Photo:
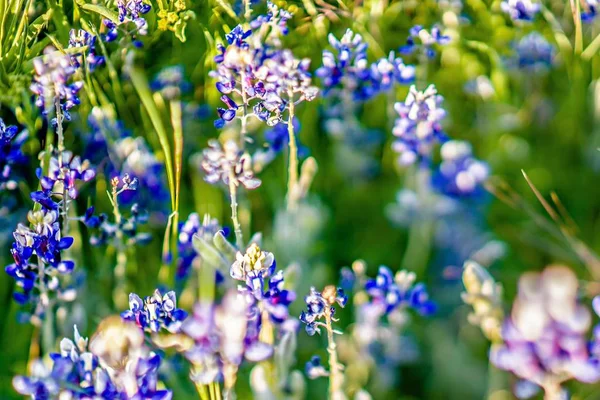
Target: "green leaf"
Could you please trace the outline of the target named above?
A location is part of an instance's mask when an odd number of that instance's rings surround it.
[[[120,23],[117,12],[110,10],[103,6],[92,4],[86,3],[82,1],[81,2],[77,2],[81,9],[98,14],[102,16],[116,24]]]
[[[216,248],[228,259],[232,262],[234,261],[236,256],[237,250],[234,245],[229,242],[225,237],[221,231],[218,231],[213,238],[213,242]]]
[[[194,235],[193,240],[193,246],[200,256],[203,261],[211,266],[216,269],[223,271],[227,271],[230,266],[226,259],[220,254],[215,247],[211,246],[208,242],[198,235]]]

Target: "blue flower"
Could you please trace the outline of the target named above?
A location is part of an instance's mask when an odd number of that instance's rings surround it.
[[[600,4],[597,0],[584,0],[583,3],[581,13],[581,18],[584,23],[589,23],[593,22],[598,15]]]
[[[81,161],[80,157],[75,155],[69,151],[63,151],[60,155],[52,157],[49,162],[48,175],[43,177],[41,175],[41,168],[37,171],[43,191],[47,191],[51,193],[57,193],[62,195],[63,191],[72,199],[76,199],[78,194],[78,190],[76,186],[77,181],[87,182],[91,180],[95,177],[95,171],[87,160]]]
[[[104,57],[96,55],[95,47],[96,37],[82,29],[74,30],[76,29],[71,29],[69,33],[69,48],[74,48],[87,47],[84,54],[72,55],[71,59],[76,67],[81,68],[84,59],[90,72],[92,72],[99,66],[104,65]]]
[[[17,127],[12,125],[6,126],[3,120],[0,117],[0,191],[10,190],[15,189],[17,184],[12,175],[14,167],[24,163],[26,161],[26,157],[23,153],[21,148],[29,133],[25,130],[19,133]]]
[[[320,320],[334,315],[335,311],[334,305],[337,304],[341,307],[345,307],[348,299],[343,290],[334,286],[328,286],[321,292],[317,292],[314,287],[310,287],[310,292],[304,299],[307,306],[307,310],[301,312],[299,319],[306,325],[305,328],[306,332],[311,336],[320,332],[319,326],[323,326],[325,323],[318,321]]]
[[[433,26],[430,31],[428,31],[420,25],[414,25],[409,31],[409,36],[407,39],[407,44],[398,50],[403,54],[412,54],[419,50],[421,50],[427,57],[431,58],[435,56],[434,45],[447,45],[450,41],[450,37],[442,34],[441,29],[437,26]]]
[[[124,320],[136,322],[138,326],[144,329],[148,328],[152,332],[158,332],[163,328],[172,333],[177,333],[186,317],[188,313],[181,309],[176,308],[176,295],[174,291],[170,291],[163,295],[156,289],[152,296],[147,297],[143,300],[136,294],[132,292],[129,296],[129,303],[130,309],[121,313],[121,316]]]
[[[487,164],[474,158],[472,155],[471,145],[464,141],[452,140],[443,144],[440,150],[442,161],[432,178],[432,185],[442,193],[454,197],[468,197],[472,198],[480,196],[484,193],[482,185],[488,177],[489,173],[489,168]]]
[[[393,133],[397,138],[393,145],[393,149],[399,153],[399,164],[404,165],[414,164],[418,160],[429,161],[433,145],[445,141],[446,137],[440,125],[446,114],[445,110],[440,106],[444,98],[438,94],[434,85],[430,85],[425,91],[418,91],[415,86],[411,86],[405,102],[399,102],[395,104],[395,109],[399,115],[393,129]]]
[[[523,21],[527,22],[532,21],[541,8],[540,4],[532,0],[503,0],[501,4],[501,8],[505,13],[509,14],[510,18],[515,21]]]
[[[62,259],[61,252],[71,247],[73,241],[73,237],[61,237],[60,225],[58,219],[58,211],[43,209],[39,211],[29,211],[28,218],[31,228],[19,224],[13,235],[15,240],[10,251],[15,262],[4,269],[8,275],[15,279],[17,286],[22,289],[22,293],[16,291],[13,296],[19,304],[34,303],[35,307],[34,315],[42,317],[49,304],[49,294],[54,291],[59,298],[72,299],[72,292],[61,287],[59,277],[61,275],[69,275],[74,269],[74,262]]]
[[[516,66],[529,72],[541,72],[549,70],[553,65],[556,52],[554,46],[547,41],[542,35],[536,32],[533,32],[523,37],[515,46],[516,56]]]
[[[416,274],[405,271],[400,271],[394,276],[391,270],[385,266],[380,266],[376,278],[367,280],[365,284],[365,291],[371,298],[371,304],[377,307],[379,307],[386,315],[402,307],[412,308],[420,314],[425,316],[433,314],[437,307],[435,303],[429,299],[428,294],[424,285],[420,283],[413,286]]]
[[[59,104],[63,112],[66,120],[71,119],[68,110],[81,102],[77,95],[83,86],[83,82],[79,81],[71,82],[76,69],[71,63],[71,57],[56,50],[52,47],[47,47],[44,52],[44,55],[33,59],[34,73],[33,81],[29,89],[36,95],[35,105],[41,110],[43,115],[47,115],[49,111],[53,110],[55,105]],[[54,125],[57,122],[53,120]]]
[[[328,371],[325,368],[321,363],[321,358],[318,356],[314,356],[305,364],[305,370],[306,374],[309,379],[316,379],[320,377],[324,377],[329,375]]]

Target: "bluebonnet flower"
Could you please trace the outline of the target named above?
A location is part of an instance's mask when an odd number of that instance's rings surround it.
[[[328,36],[329,43],[336,50],[336,54],[328,50],[323,51],[322,61],[323,65],[317,69],[316,74],[321,80],[324,88],[324,95],[328,95],[330,90],[342,86],[355,93],[355,97],[360,98],[367,98],[371,96],[371,93],[366,93],[362,88],[363,82],[369,80],[370,68],[367,59],[366,51],[368,46],[360,34],[355,34],[352,30],[348,29],[339,41],[331,32]]]
[[[280,37],[289,34],[289,29],[287,26],[287,21],[292,18],[292,14],[286,10],[280,8],[271,1],[267,1],[267,6],[268,10],[266,14],[260,15],[250,22],[250,26],[253,30],[260,29],[265,29],[264,26],[268,26],[270,28],[265,41],[267,43],[273,42],[273,46],[280,47]]]
[[[247,248],[243,255],[240,251],[236,255],[236,259],[230,269],[230,274],[232,278],[245,282],[245,286],[238,287],[238,290],[243,293],[248,294],[247,299],[251,308],[251,312],[258,318],[260,318],[261,310],[265,311],[273,322],[277,324],[281,324],[287,320],[289,315],[289,306],[295,299],[295,293],[284,288],[284,280],[283,271],[279,271],[275,274],[276,264],[273,254],[269,252],[262,251],[258,245],[254,243]]]
[[[316,333],[320,333],[320,327],[326,324],[318,320],[332,318],[335,312],[334,304],[338,304],[340,307],[344,308],[348,300],[343,289],[332,286],[327,286],[322,292],[318,292],[314,287],[310,287],[310,293],[304,299],[307,306],[307,310],[302,312],[300,316],[300,321],[304,323],[306,332],[311,336]]]
[[[126,32],[126,33],[134,38],[134,43],[137,47],[141,47],[141,43],[135,39],[136,34],[147,35],[148,24],[146,20],[142,15],[147,14],[151,9],[151,5],[141,0],[117,0],[118,16],[118,24],[105,18],[102,23],[106,26],[108,32],[105,36],[105,41],[110,42],[115,40],[118,36],[118,29],[120,25],[124,25],[132,22],[135,26],[135,30]]]
[[[581,13],[581,18],[584,23],[589,23],[593,22],[598,15],[598,12],[600,7],[600,3],[596,0],[584,0],[583,3]]]
[[[409,308],[413,309],[422,315],[427,316],[435,312],[437,306],[429,297],[424,284],[420,283],[414,285],[416,276],[413,272],[409,272],[404,270],[400,271],[394,276],[389,268],[384,266],[380,266],[376,278],[367,280],[365,284],[365,291],[371,298],[371,304],[381,309],[384,313],[389,314],[399,308]]]
[[[483,193],[482,183],[488,178],[489,172],[489,168],[487,164],[476,159],[472,155],[472,149],[470,144],[464,141],[452,140],[443,144],[440,151],[442,160],[438,169],[432,179],[433,186],[439,190],[443,194],[453,197],[470,197],[481,196]]]
[[[257,334],[247,332],[251,327],[251,323],[248,319],[248,305],[243,295],[232,289],[226,293],[219,305],[199,302],[195,305],[192,315],[185,321],[182,327],[182,331],[194,340],[194,344],[185,354],[193,366],[191,376],[194,381],[204,384],[215,382],[223,376],[226,388],[231,385],[231,380],[235,381],[235,375],[244,358],[251,362],[263,361],[271,356],[273,352],[273,347],[259,340]]]
[[[490,361],[499,368],[513,372],[517,376],[543,388],[549,396],[556,395],[562,383],[572,379],[583,382],[592,383],[600,380],[600,366],[596,355],[590,354],[586,336],[591,324],[590,310],[578,301],[578,280],[574,273],[565,266],[548,266],[542,273],[526,273],[520,278],[518,295],[514,302],[510,316],[505,319],[501,335],[504,343],[493,345],[490,354]]]
[[[69,48],[76,48],[87,47],[83,54],[73,55],[71,57],[72,62],[77,68],[81,68],[83,64],[83,60],[85,59],[86,65],[90,72],[92,72],[99,66],[103,65],[105,60],[103,56],[98,56],[96,53],[95,44],[97,37],[82,29],[71,29],[69,33]]]
[[[221,148],[221,144],[216,140],[210,140],[208,148],[204,149],[203,153],[203,157],[201,165],[206,174],[205,180],[211,184],[215,184],[221,181],[227,186],[232,179],[235,186],[241,185],[250,190],[259,187],[261,183],[260,179],[255,177],[252,168],[250,155],[241,151],[235,141],[229,139]]]
[[[405,101],[396,103],[395,108],[399,115],[393,129],[393,133],[397,138],[393,145],[393,149],[399,154],[399,164],[404,165],[410,165],[420,159],[428,162],[434,144],[445,141],[445,136],[441,126],[441,122],[447,113],[441,106],[444,97],[438,94],[434,85],[430,85],[425,91],[419,91],[412,85]]]
[[[15,292],[13,295],[16,301],[21,304],[31,303],[35,305],[34,315],[41,318],[51,303],[50,296],[54,291],[59,299],[68,300],[73,300],[74,294],[72,290],[61,287],[60,276],[70,274],[75,266],[73,261],[62,259],[61,252],[71,247],[73,241],[73,237],[62,237],[57,210],[42,209],[38,211],[29,211],[28,218],[31,228],[19,224],[13,235],[15,240],[10,251],[15,262],[4,269],[8,275],[15,279],[17,286],[22,289],[23,293]]]
[[[77,181],[90,182],[95,176],[95,171],[87,160],[82,161],[80,157],[75,155],[70,151],[64,151],[58,155],[51,158],[49,164],[48,175],[41,177],[41,168],[37,171],[39,176],[42,189],[47,192],[61,195],[65,192],[72,199],[76,199],[78,194],[78,189],[76,185]]]
[[[434,45],[447,45],[450,41],[450,37],[442,34],[442,32],[439,26],[433,26],[430,31],[427,30],[419,25],[414,25],[409,31],[409,36],[407,39],[407,44],[401,47],[399,50],[402,54],[412,54],[419,50],[423,52],[426,56],[430,58],[434,57],[436,53],[434,49]]]
[[[145,399],[172,400],[172,392],[167,389],[158,389],[159,376],[158,372],[161,362],[161,356],[153,352],[145,345],[143,333],[136,324],[122,320],[119,316],[112,316],[105,319],[100,323],[96,332],[92,337],[89,344],[89,350],[97,359],[100,370],[95,384],[96,390],[102,390],[108,385],[116,389],[109,395],[104,394],[100,397],[112,400],[131,399]]]
[[[167,100],[179,99],[182,94],[190,90],[191,86],[185,79],[183,66],[178,65],[174,66],[170,66],[165,68],[158,73],[151,85],[152,89],[160,92]]]
[[[532,21],[541,8],[540,4],[533,0],[503,0],[501,4],[501,8],[505,13],[509,14],[510,18],[515,21]]]
[[[12,175],[14,166],[22,164],[26,161],[26,157],[23,153],[21,148],[29,133],[25,130],[19,133],[17,127],[12,125],[6,126],[3,120],[0,117],[0,191],[11,190],[16,188],[17,184]]]
[[[410,65],[405,65],[402,59],[396,56],[392,50],[387,58],[382,58],[371,65],[370,79],[374,81],[378,92],[383,92],[392,89],[395,83],[406,84],[413,83],[415,76],[415,67]]]
[[[306,374],[309,379],[316,379],[320,377],[324,377],[329,375],[328,370],[327,372],[326,368],[322,365],[320,356],[314,356],[306,363],[305,370]]]
[[[148,296],[143,301],[136,293],[130,293],[129,298],[129,309],[121,313],[121,317],[125,320],[134,322],[143,329],[147,328],[152,332],[158,332],[163,328],[172,333],[177,333],[186,317],[188,312],[177,308],[176,301],[176,295],[174,291],[170,291],[162,295],[157,288],[152,296]]]
[[[197,235],[210,242],[216,233],[220,231],[227,237],[230,229],[221,227],[218,220],[210,217],[207,213],[201,221],[197,213],[191,213],[188,217],[186,221],[180,224],[178,240],[178,252],[177,271],[176,278],[181,281],[188,276],[196,260],[199,260],[199,255],[193,245],[193,237]],[[216,273],[220,275],[220,271]]]
[[[34,73],[33,81],[29,88],[36,96],[35,105],[42,111],[43,115],[47,115],[55,106],[59,104],[64,114],[65,119],[70,120],[70,115],[67,111],[81,102],[77,95],[83,86],[83,82],[79,81],[71,81],[76,69],[72,64],[70,57],[58,51],[52,47],[47,47],[44,51],[44,55],[33,59]]]
[[[536,32],[534,32],[525,36],[515,45],[516,57],[515,63],[518,68],[523,69],[529,72],[537,72],[549,70],[553,64],[556,51],[553,45],[548,42],[542,35]]]

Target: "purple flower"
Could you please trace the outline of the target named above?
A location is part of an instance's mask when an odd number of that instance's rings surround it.
[[[62,53],[51,47],[47,47],[44,51],[44,55],[33,60],[34,72],[33,81],[29,88],[36,96],[35,104],[46,116],[58,103],[64,112],[65,119],[69,120],[70,116],[68,110],[81,102],[77,95],[83,86],[83,82],[79,81],[71,82],[74,73],[77,69],[72,64],[71,57]]]
[[[389,268],[384,266],[380,266],[376,278],[367,280],[365,284],[365,291],[371,298],[371,304],[386,314],[389,314],[395,310],[402,308],[410,308],[424,316],[428,316],[434,313],[437,307],[435,303],[430,300],[424,284],[421,283],[414,285],[415,277],[415,273],[404,271],[400,271],[394,276]]]
[[[69,288],[63,288],[59,279],[61,275],[68,275],[74,270],[74,262],[62,259],[61,251],[70,248],[73,242],[73,237],[62,237],[58,217],[58,211],[43,209],[39,211],[29,211],[28,218],[31,228],[19,224],[13,235],[15,240],[10,251],[15,262],[4,269],[8,275],[15,279],[17,286],[21,288],[22,292],[15,292],[13,296],[18,303],[22,304],[31,303],[35,305],[34,315],[41,317],[49,306],[51,293],[55,292],[59,299],[68,300],[73,300],[74,292]]]
[[[547,41],[542,35],[536,32],[533,32],[523,37],[515,46],[516,56],[514,62],[517,68],[522,69],[528,72],[543,72],[549,70],[554,63],[555,54],[556,52],[554,46]]]
[[[14,167],[24,163],[26,161],[26,157],[20,149],[27,138],[28,134],[25,130],[19,133],[17,127],[12,125],[6,126],[3,120],[0,117],[0,191],[11,190],[15,189],[17,184],[12,175],[13,169]]]
[[[559,384],[568,380],[573,379],[583,382],[592,383],[600,380],[600,365],[597,358],[590,353],[586,336],[591,324],[591,316],[589,310],[578,301],[578,279],[571,270],[563,266],[549,266],[541,273],[526,273],[519,279],[519,290],[510,315],[504,322],[502,333],[503,343],[494,345],[490,353],[490,361],[499,368],[513,372],[516,376],[543,387],[546,382],[555,382]]]
[[[419,159],[426,161],[430,159],[433,144],[446,140],[441,126],[441,122],[447,113],[441,106],[444,97],[438,95],[434,85],[430,85],[425,91],[418,91],[415,86],[411,86],[410,91],[405,101],[396,103],[395,109],[399,115],[393,129],[393,133],[397,138],[393,145],[393,149],[399,153],[399,164],[404,165],[414,164]]]
[[[304,299],[307,306],[307,310],[301,312],[299,319],[306,325],[305,328],[306,332],[311,336],[320,332],[319,326],[323,326],[325,323],[318,321],[325,318],[329,315],[332,316],[335,311],[334,305],[337,304],[341,307],[344,308],[348,300],[342,288],[336,288],[333,286],[328,286],[321,292],[317,292],[314,287],[310,287],[310,292]]]
[[[134,322],[143,329],[147,328],[152,332],[158,332],[163,328],[172,333],[177,333],[186,317],[188,313],[176,307],[176,295],[174,291],[170,291],[163,295],[156,289],[152,296],[148,296],[143,301],[136,293],[130,293],[129,298],[129,309],[121,313],[121,317],[125,320]]]
[[[76,199],[78,194],[76,183],[78,181],[88,182],[95,177],[95,171],[87,160],[81,161],[80,157],[75,155],[69,151],[63,151],[60,155],[52,157],[49,164],[48,175],[40,178],[40,181],[42,189],[51,193],[61,195],[65,192],[72,199]],[[38,170],[38,175],[42,171]]]
[[[84,59],[90,72],[92,72],[99,66],[104,65],[104,57],[96,55],[95,47],[96,37],[82,29],[76,30],[71,28],[69,35],[69,48],[74,48],[87,47],[83,54],[73,55],[71,57],[72,62],[77,68],[81,68]]]
[[[203,151],[202,167],[206,173],[205,180],[212,184],[222,182],[228,186],[231,178],[235,186],[243,185],[247,189],[251,190],[257,188],[261,183],[260,179],[255,177],[252,169],[250,156],[240,150],[236,142],[232,140],[228,140],[223,146],[216,140],[209,140],[209,147]]]
[[[501,4],[501,10],[508,14],[513,21],[522,21],[527,22],[532,21],[541,8],[540,4],[532,0],[503,0]]]
[[[183,93],[187,92],[191,87],[190,83],[185,80],[183,66],[177,65],[164,68],[158,73],[151,85],[152,89],[158,91],[168,100],[179,99]]]
[[[329,375],[328,370],[327,372],[326,368],[322,365],[320,356],[314,356],[306,363],[305,370],[306,374],[309,379],[316,379],[320,377],[325,377]]]
[[[419,50],[421,50],[427,57],[431,58],[435,56],[434,45],[447,45],[450,41],[450,37],[442,34],[441,29],[437,26],[433,26],[430,31],[428,31],[420,25],[415,25],[410,30],[406,45],[401,47],[399,50],[402,54],[412,54]]]
[[[472,197],[481,196],[483,193],[482,183],[488,178],[489,172],[489,168],[487,164],[476,159],[472,155],[471,145],[467,142],[463,141],[452,140],[447,142],[442,145],[440,153],[441,153],[442,161],[438,169],[434,174],[432,180],[433,186],[437,188],[441,193],[454,197]]]
[[[598,15],[598,12],[600,7],[600,3],[596,0],[584,0],[582,6],[581,14],[581,18],[584,23],[589,23],[593,22]]]

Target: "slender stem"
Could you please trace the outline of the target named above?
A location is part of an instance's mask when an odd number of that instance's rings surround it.
[[[243,114],[241,118],[240,117],[241,122],[240,137],[240,147],[243,151],[245,149],[247,130],[248,103],[247,95],[246,90],[246,76],[244,71],[240,71],[241,87],[241,92],[243,107]],[[251,0],[247,0],[248,4]]]
[[[207,391],[206,386],[197,382],[196,381],[195,386],[201,400],[209,400],[209,397]]]
[[[574,23],[575,31],[575,43],[574,50],[576,54],[581,54],[583,49],[583,45],[582,24],[581,17],[580,0],[570,0],[571,9]]]
[[[236,396],[234,388],[236,383],[237,377],[238,366],[230,363],[226,363],[223,370],[224,380],[224,398],[227,400],[232,400],[236,398]]]
[[[229,173],[229,187],[231,207],[232,216],[231,216],[234,227],[234,230],[236,238],[236,244],[239,250],[243,250],[243,235],[240,222],[239,222],[237,210],[238,206],[237,201],[237,187],[235,183],[235,173],[232,168]]]
[[[127,257],[127,253],[126,248],[123,242],[123,234],[121,227],[122,216],[120,213],[118,202],[118,193],[117,186],[113,186],[112,197],[113,212],[115,219],[115,225],[118,227],[115,234],[116,238],[116,245],[117,255],[116,264],[114,272],[114,275],[116,283],[113,293],[113,300],[116,307],[122,308],[127,305],[127,298],[124,291],[126,275]]]
[[[338,361],[337,350],[337,346],[334,339],[334,333],[332,325],[332,319],[331,308],[327,307],[325,316],[328,344],[327,350],[329,357],[329,398],[334,399],[339,398],[338,394],[341,393],[344,379],[342,371],[343,367]]]
[[[292,89],[288,90],[289,102],[288,128],[289,144],[289,157],[288,176],[287,199],[287,206],[288,210],[292,210],[296,208],[298,199],[296,194],[298,178],[298,153],[293,121],[295,108]]]
[[[177,258],[177,244],[179,224],[179,213],[180,195],[183,155],[183,147],[184,143],[183,134],[183,122],[181,101],[173,100],[170,103],[171,115],[171,119],[174,135],[174,153],[175,175],[175,205],[172,229],[172,247],[171,245],[172,259],[171,272],[169,275],[169,283],[174,285],[175,279],[175,274]]]

